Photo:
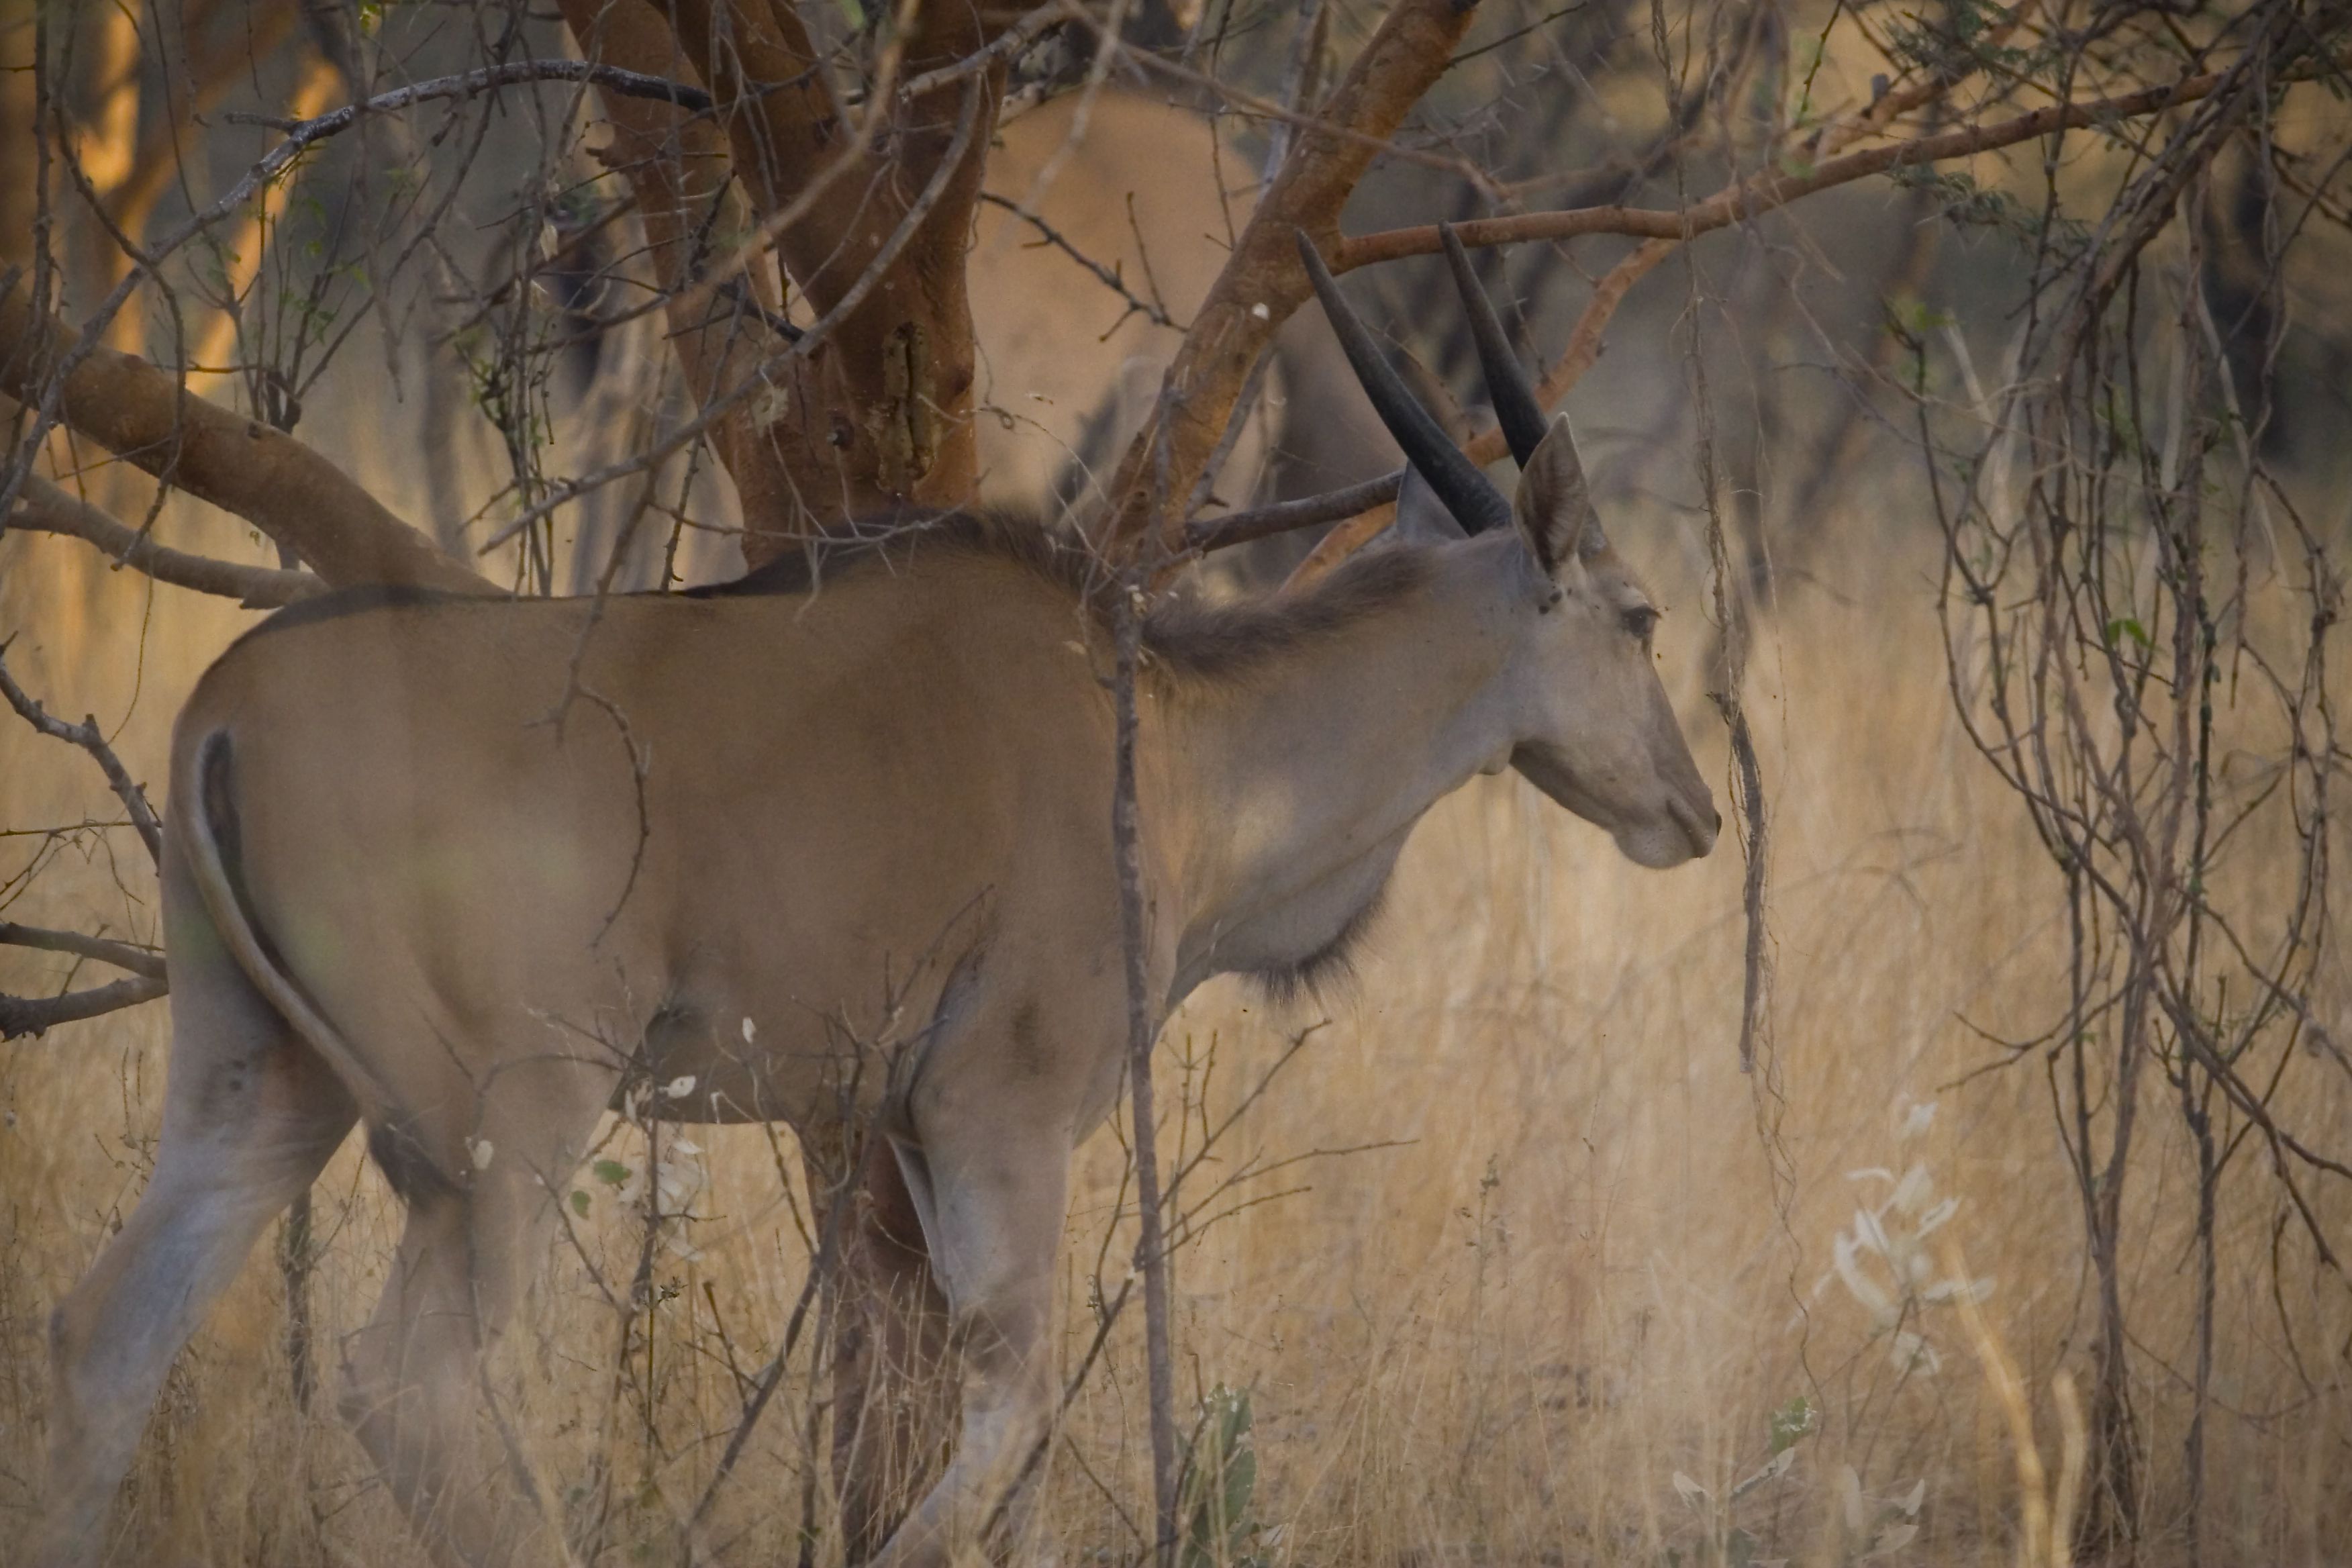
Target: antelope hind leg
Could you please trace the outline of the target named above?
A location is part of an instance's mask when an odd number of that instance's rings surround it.
[[[44,1568],[100,1561],[110,1508],[172,1361],[238,1270],[264,1226],[309,1185],[356,1120],[354,1105],[329,1068],[301,1042],[207,934],[183,873],[166,858],[166,914],[173,923],[173,1043],[157,1163],[139,1205],[86,1277],[56,1309],[50,1323],[51,1388],[47,1507],[27,1562]]]
[[[572,1127],[560,1123],[539,1140],[493,1136],[488,1167],[468,1173],[463,1186],[430,1181],[406,1194],[408,1218],[392,1275],[371,1323],[346,1342],[342,1412],[436,1562],[453,1568],[558,1568],[573,1561],[493,1392],[484,1359],[518,1305],[553,1216],[553,1196],[568,1160],[531,1160],[530,1146],[577,1147]],[[593,1122],[593,1102],[577,1120],[583,1128]]]

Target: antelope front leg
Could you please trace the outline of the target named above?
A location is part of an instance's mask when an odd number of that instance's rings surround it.
[[[985,1098],[975,1093],[923,1094],[939,1110],[916,1116],[921,1147],[902,1150],[909,1187],[923,1213],[935,1269],[945,1287],[962,1364],[962,1414],[957,1447],[948,1469],[873,1561],[873,1568],[933,1568],[977,1544],[1012,1501],[1037,1445],[1048,1435],[1056,1396],[1047,1347],[1054,1264],[1066,1216],[1070,1138],[1067,1120],[1038,1107],[1005,1105],[1002,1090]]]

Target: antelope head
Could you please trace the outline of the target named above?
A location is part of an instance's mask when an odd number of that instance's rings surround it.
[[[1660,869],[1710,852],[1721,821],[1685,741],[1654,664],[1653,634],[1662,612],[1604,535],[1565,416],[1548,418],[1451,226],[1441,226],[1447,258],[1468,315],[1491,400],[1521,475],[1509,500],[1452,442],[1389,365],[1303,231],[1300,253],[1328,316],[1365,391],[1409,459],[1394,535],[1469,539],[1500,552],[1508,584],[1505,618],[1510,647],[1503,685],[1513,732],[1507,761],[1555,802],[1610,833],[1627,858]]]

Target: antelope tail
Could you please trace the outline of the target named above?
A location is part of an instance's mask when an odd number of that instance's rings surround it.
[[[232,748],[228,731],[220,728],[205,735],[191,753],[191,776],[173,779],[173,827],[212,923],[247,978],[328,1064],[352,1095],[370,1127],[381,1126],[394,1105],[383,1084],[303,990],[255,921],[242,875],[239,821],[232,791]]]

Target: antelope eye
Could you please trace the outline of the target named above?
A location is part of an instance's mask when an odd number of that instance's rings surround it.
[[[1622,620],[1626,628],[1633,636],[1645,643],[1649,641],[1661,617],[1661,611],[1645,605],[1628,608],[1622,612]]]

